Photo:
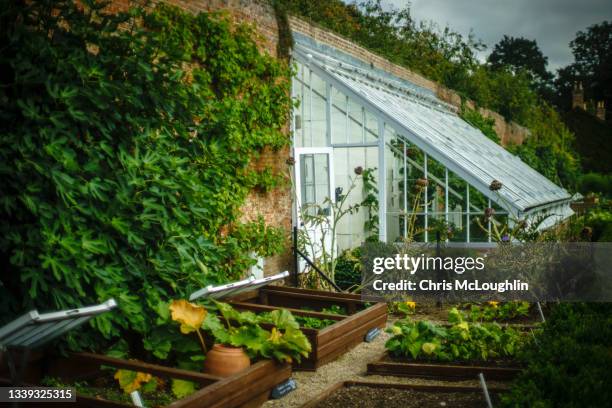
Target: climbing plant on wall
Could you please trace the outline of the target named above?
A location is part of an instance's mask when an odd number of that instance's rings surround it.
[[[152,9],[135,8],[126,13],[108,14],[98,1],[37,1],[24,3],[2,1],[0,113],[2,117],[0,128],[0,251],[4,272],[0,279],[0,319],[8,319],[30,308],[55,309],[96,303],[114,296],[121,310],[92,320],[94,329],[108,339],[125,330],[145,335],[152,330],[156,317],[167,318],[165,302],[212,283],[238,278],[253,262],[250,252],[265,256],[280,252],[285,244],[282,231],[266,226],[261,219],[250,223],[241,222],[241,208],[249,192],[273,187],[271,170],[254,171],[251,162],[263,148],[279,149],[290,141],[283,131],[290,109],[289,87],[290,67],[257,50],[255,30],[245,25],[234,25],[223,15],[201,13],[192,15],[162,4]],[[77,334],[80,345],[89,345],[83,335]]]

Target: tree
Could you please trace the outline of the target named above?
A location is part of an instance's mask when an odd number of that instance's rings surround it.
[[[572,64],[559,70],[559,77],[557,81],[557,88],[560,99],[565,102],[570,101],[573,82],[582,81],[587,98],[597,101],[603,100],[609,110],[612,105],[612,22],[605,21],[591,26],[584,31],[579,31],[574,40],[569,43],[575,60]]]
[[[513,73],[518,74],[522,72],[526,73],[529,78],[535,86],[535,89],[542,95],[546,95],[549,91],[551,82],[553,75],[546,68],[549,59],[542,53],[535,40],[531,40],[521,37],[516,38],[505,35],[501,41],[497,43],[488,58],[488,62],[493,70],[508,69]]]

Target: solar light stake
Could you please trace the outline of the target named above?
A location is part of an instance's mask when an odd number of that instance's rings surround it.
[[[488,408],[493,408],[493,407],[490,396],[488,391],[483,373],[479,373],[479,377],[481,386],[483,389],[483,391],[487,405]]]
[[[130,396],[132,400],[133,405],[137,407],[144,408],[145,408],[145,405],[144,405],[141,397],[138,391],[134,391],[130,393]]]
[[[542,322],[545,323],[546,321],[542,308],[540,302],[537,302],[537,306]]]

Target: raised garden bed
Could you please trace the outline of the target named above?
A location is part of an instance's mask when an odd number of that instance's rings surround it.
[[[445,326],[448,317],[448,313],[451,308],[456,307],[466,316],[465,320],[470,322],[489,321],[494,321],[503,326],[508,326],[523,330],[536,329],[541,322],[541,318],[536,306],[532,304],[528,311],[515,316],[502,314],[491,319],[477,319],[478,314],[472,314],[470,305],[460,305],[454,304],[438,305],[434,303],[417,303],[412,313],[406,314],[396,309],[392,315],[402,319],[408,316],[412,319],[434,321]],[[485,303],[476,307],[486,308],[490,311],[491,307]],[[500,311],[507,307],[502,304],[499,308]]]
[[[230,299],[230,304],[239,309],[261,312],[265,312],[281,308],[289,309],[296,317],[309,317],[325,321],[330,320],[336,322],[319,329],[305,327],[301,329],[312,345],[312,350],[309,357],[294,365],[294,369],[312,371],[324,364],[332,361],[355,346],[364,341],[366,334],[373,328],[384,328],[387,320],[387,307],[385,303],[378,303],[370,304],[362,301],[359,295],[320,291],[277,286],[266,286],[255,291],[245,292]]]
[[[355,381],[344,381],[336,384],[326,390],[314,399],[305,404],[301,408],[328,408],[356,406],[364,408],[370,408],[387,406],[397,408],[437,408],[442,407],[480,408],[486,405],[484,395],[481,389],[476,387],[458,386],[418,385],[367,382]],[[494,403],[496,400],[496,393],[500,390],[489,389]]]
[[[394,358],[385,353],[380,359],[367,364],[367,375],[382,375],[406,377],[432,378],[446,380],[471,380],[476,379],[479,373],[483,373],[487,380],[504,381],[512,380],[521,371],[520,366],[510,362],[502,361],[476,362],[472,363],[468,362],[455,362],[449,363],[417,361],[406,361]]]
[[[106,387],[108,383],[105,379],[112,378],[114,370],[105,371],[101,367],[110,367],[116,369],[126,369],[149,374],[166,379],[180,379],[198,383],[200,387],[195,393],[166,405],[175,408],[193,408],[197,407],[218,408],[252,408],[260,406],[268,399],[272,388],[290,378],[291,374],[291,366],[287,364],[279,364],[269,360],[260,361],[241,372],[226,378],[222,378],[198,372],[173,368],[131,360],[120,359],[89,353],[74,353],[65,358],[43,355],[39,355],[31,362],[24,378],[27,385],[40,385],[43,378],[59,379],[63,384],[70,385],[77,382],[91,384],[94,389],[96,384],[102,388]],[[100,396],[81,393],[77,392],[77,403],[54,403],[54,406],[105,408],[131,407],[129,403],[104,399]],[[0,384],[6,385],[10,384],[5,372],[1,372]],[[159,400],[172,399],[169,395]],[[164,405],[146,405],[151,407]]]

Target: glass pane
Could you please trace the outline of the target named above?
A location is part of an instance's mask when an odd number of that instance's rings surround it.
[[[327,131],[326,110],[326,101],[325,97],[326,93],[325,86],[325,82],[319,77],[313,73],[311,77],[312,91],[312,114],[311,118],[312,130],[312,146],[316,147],[327,146],[327,139],[326,135]]]
[[[365,121],[366,121],[365,125],[366,131],[365,138],[366,142],[371,142],[377,140],[378,130],[378,119],[373,114],[366,110],[365,115]]]
[[[428,198],[427,196],[428,213],[434,217],[444,219],[445,217],[445,208],[446,204],[445,193],[445,167],[435,160],[428,156]]]
[[[448,221],[453,231],[452,237],[448,239],[453,242],[466,242],[466,233],[465,214],[467,210],[466,199],[466,195],[467,183],[453,172],[449,170],[448,174],[449,186],[448,204],[449,212]]]
[[[404,207],[403,194],[400,187],[403,183],[403,162],[401,154],[403,147],[402,141],[398,139],[393,129],[385,124],[385,138],[386,142],[385,151],[385,166],[386,188],[386,232],[387,242],[393,242],[397,241],[404,236],[404,230],[403,225],[400,225],[400,217],[404,211]]]
[[[472,186],[470,184],[470,213],[475,214],[484,214],[484,210],[488,207],[488,198],[483,194]]]
[[[347,123],[346,110],[347,100],[346,96],[333,87],[332,89],[332,116],[331,121],[332,143],[336,144],[345,143],[347,142]]]
[[[391,128],[385,126],[385,139],[387,143],[385,150],[385,157],[386,167],[385,171],[387,188],[386,187],[387,204],[386,208],[388,213],[399,214],[405,211],[404,205],[403,184],[404,180],[403,171],[403,158],[402,154],[404,147],[403,143]]]
[[[330,197],[329,184],[329,160],[327,154],[304,154],[300,156],[300,165],[301,207],[311,215],[315,215],[317,212],[321,213],[329,214],[329,205],[324,205],[325,198]]]
[[[305,144],[303,139],[304,135],[303,131],[304,125],[304,116],[302,112],[304,103],[303,97],[304,87],[302,80],[302,72],[304,68],[301,64],[298,64],[297,75],[292,80],[292,86],[293,98],[299,103],[293,110],[293,136],[296,147],[301,147]]]
[[[408,212],[413,212],[424,213],[424,208],[423,204],[424,200],[423,197],[424,191],[422,187],[417,184],[419,179],[424,179],[424,153],[414,145],[408,142],[404,142],[404,152],[406,159],[407,170],[406,172],[407,198]]]
[[[336,200],[344,200],[343,209],[347,209],[349,206],[362,205],[359,211],[343,216],[337,228],[337,241],[340,250],[354,248],[362,244],[368,236],[373,233],[378,234],[377,225],[378,212],[377,207],[378,197],[376,192],[368,191],[364,183],[365,175],[372,173],[375,177],[377,163],[370,156],[376,158],[377,148],[334,148],[334,163],[336,194]],[[362,204],[367,194],[372,194],[373,200],[369,205]],[[364,171],[361,177],[355,173],[355,167],[361,167]],[[373,180],[374,188],[376,188],[375,179]],[[373,208],[372,216],[369,208]],[[374,221],[371,216],[376,217]],[[369,229],[374,229],[374,233]]]
[[[488,242],[488,223],[484,219],[484,215],[473,215],[473,214],[469,216],[471,221],[470,228],[470,242]]]
[[[387,242],[398,242],[402,240],[404,228],[404,216],[399,214],[395,214],[387,213],[387,232],[386,230],[387,237]]]
[[[465,227],[465,216],[463,213],[455,212],[450,212],[448,216],[448,223],[450,224],[451,232],[449,235],[449,242],[466,242],[466,234],[467,230]]]
[[[408,226],[408,236],[412,235],[414,242],[425,242],[425,215],[413,215],[408,216],[407,222]]]
[[[507,213],[507,210],[505,209],[497,203],[495,201],[491,200],[492,208],[495,210],[496,214],[505,213]]]
[[[311,73],[308,69],[304,69],[304,81],[305,81],[302,104],[303,106],[302,113],[303,111],[303,146],[308,147],[312,147],[311,130],[312,107],[311,102],[312,102],[310,89],[309,86],[311,77]]]
[[[349,143],[363,143],[363,113],[361,105],[357,103],[352,99],[349,99]]]

